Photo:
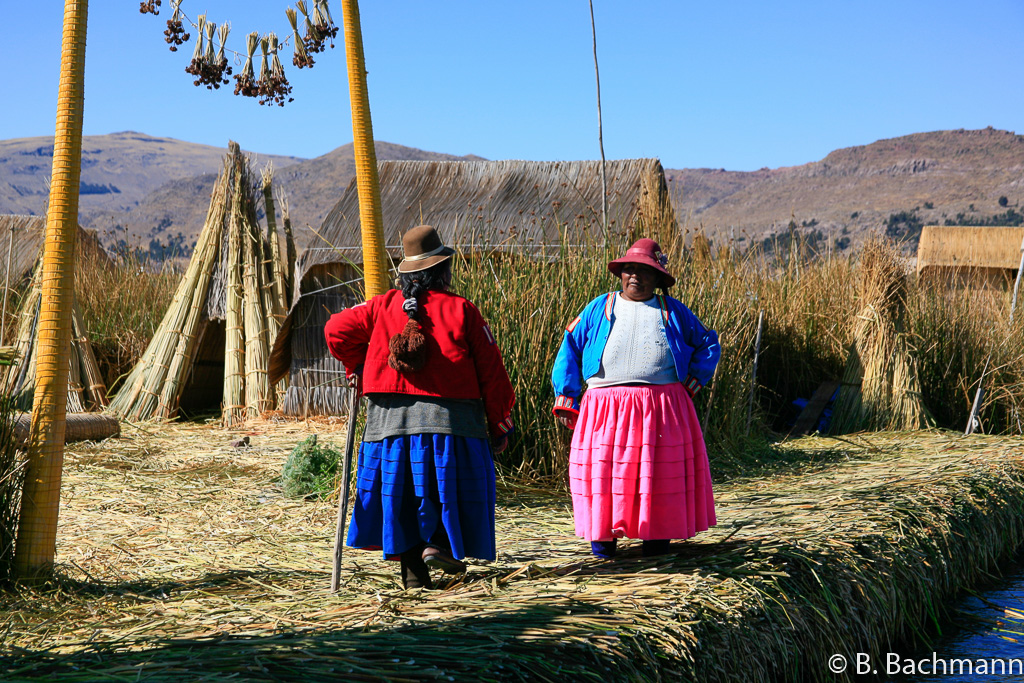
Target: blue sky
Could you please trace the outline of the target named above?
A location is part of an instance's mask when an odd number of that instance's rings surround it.
[[[658,157],[668,168],[707,167],[741,170],[795,165],[820,159],[834,149],[917,132],[991,126],[1024,134],[1024,3],[1019,0],[948,0],[713,2],[594,0],[607,158]],[[363,0],[361,11],[375,139],[441,152],[534,160],[599,159],[590,19],[587,0],[412,2]],[[138,14],[138,0],[95,0],[90,4],[84,133],[93,135],[128,130],[224,147],[230,138],[257,152],[315,157],[352,140],[344,46],[318,56],[315,69],[299,71],[284,59],[295,101],[283,108],[259,106],[254,100],[233,96],[231,85],[214,92],[194,87],[184,69],[191,56],[193,42],[170,54],[162,36],[171,2],[164,0],[160,17]],[[0,2],[6,38],[0,44],[8,97],[0,112],[0,139],[53,134],[63,2]],[[284,1],[184,0],[182,7],[191,18],[205,10],[212,21],[231,21],[230,47],[243,52],[244,34],[252,30],[288,33]],[[341,24],[340,0],[330,3],[336,23]]]

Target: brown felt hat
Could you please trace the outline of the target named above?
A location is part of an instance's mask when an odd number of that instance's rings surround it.
[[[437,232],[431,225],[422,225],[411,228],[403,236],[403,244],[404,258],[397,268],[399,273],[409,273],[425,270],[450,258],[456,252],[452,248],[445,246]]]

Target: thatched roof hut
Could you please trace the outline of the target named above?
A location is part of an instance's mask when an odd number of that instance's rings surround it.
[[[39,257],[43,242],[46,216],[0,215],[0,287],[8,282],[7,275],[7,263],[10,255],[11,269],[10,286],[14,288],[28,280]],[[78,259],[98,259],[104,263],[111,263],[95,232],[79,227],[77,249]]]
[[[920,277],[936,280],[949,284],[970,284],[976,286],[1004,287],[1012,283],[1020,264],[1021,252],[1024,247],[1024,227],[923,226],[917,256],[917,270]]]
[[[526,252],[540,257],[561,245],[600,244],[603,239],[600,161],[533,162],[529,161],[387,161],[378,164],[386,251],[396,262],[401,259],[401,235],[416,224],[427,223],[439,228],[446,242],[464,252],[477,250]],[[313,243],[303,252],[296,265],[291,310],[271,355],[271,381],[289,375],[289,387],[280,408],[288,415],[342,414],[344,406],[344,368],[328,354],[322,331],[330,313],[350,305],[356,296],[362,254],[358,198],[354,180],[327,216]],[[663,168],[657,159],[633,159],[606,162],[609,231],[619,235],[651,225],[675,224]]]

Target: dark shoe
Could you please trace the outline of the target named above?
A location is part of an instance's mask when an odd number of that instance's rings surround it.
[[[644,540],[642,543],[642,557],[652,557],[667,554],[670,550],[670,539],[660,539],[658,540]]]
[[[427,546],[422,552],[422,562],[429,567],[441,570],[447,574],[454,574],[466,572],[467,568],[465,563],[453,557],[448,551],[432,546]]]
[[[400,559],[402,583],[405,589],[422,588],[430,590],[433,586],[429,571],[421,556],[421,552],[420,548],[415,548],[401,554]]]
[[[617,539],[613,539],[609,541],[591,541],[592,553],[596,556],[603,559],[611,559],[615,557],[617,543]]]

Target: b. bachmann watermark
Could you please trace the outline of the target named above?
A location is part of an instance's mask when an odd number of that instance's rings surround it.
[[[851,663],[846,656],[839,654],[832,655],[828,661],[828,667],[831,672],[837,674],[850,673],[861,675],[884,673],[888,675],[962,676],[985,675],[1024,675],[1024,658],[945,658],[933,653],[930,658],[908,658],[892,652],[886,654],[883,661],[874,662],[868,653],[857,653]]]

